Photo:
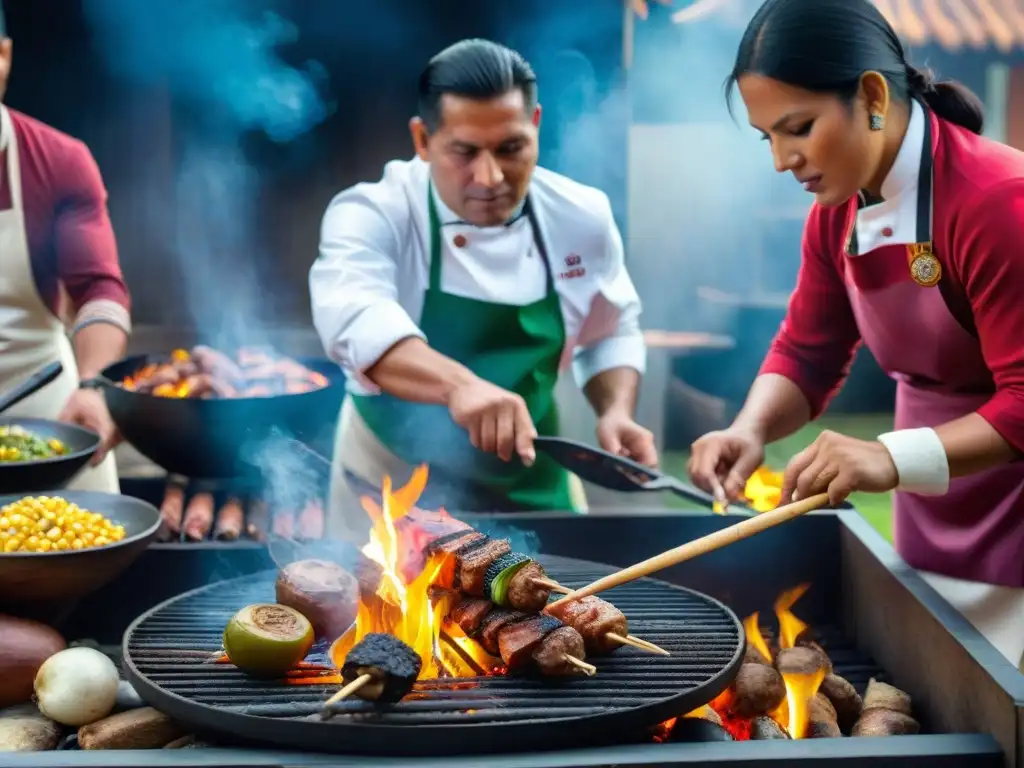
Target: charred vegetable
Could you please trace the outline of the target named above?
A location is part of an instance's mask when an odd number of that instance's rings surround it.
[[[484,593],[495,605],[507,607],[508,588],[513,576],[532,559],[520,553],[510,552],[497,558],[487,567],[484,578]]]
[[[294,562],[281,569],[275,586],[277,603],[297,610],[312,623],[316,636],[334,641],[342,635],[355,620],[359,597],[359,585],[355,577],[336,563],[320,560],[311,559]]]
[[[408,694],[420,673],[422,663],[418,654],[410,647],[392,635],[381,633],[369,633],[350,650],[342,667],[342,677],[346,684],[351,683],[364,675],[369,675],[371,679],[352,692],[354,696],[367,700],[382,703],[396,703]]]
[[[315,633],[309,620],[297,611],[286,606],[273,604],[257,604],[241,609],[228,623],[223,636],[224,650],[230,661],[243,671],[252,676],[273,678],[281,676],[303,659],[312,647]]]

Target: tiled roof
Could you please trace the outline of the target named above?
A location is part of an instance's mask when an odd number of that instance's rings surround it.
[[[938,44],[949,50],[996,48],[1005,52],[1024,45],[1024,0],[873,0],[906,43],[913,45]],[[759,3],[746,0],[694,0],[672,16],[677,23],[687,23],[725,14],[734,18],[745,15],[747,19]]]

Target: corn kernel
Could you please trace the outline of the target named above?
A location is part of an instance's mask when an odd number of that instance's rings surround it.
[[[24,498],[0,508],[0,552],[41,552],[78,550],[107,545],[122,540],[126,534],[124,528],[98,513],[83,509],[59,497],[40,496]]]

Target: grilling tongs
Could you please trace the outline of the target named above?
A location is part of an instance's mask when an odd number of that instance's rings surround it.
[[[539,436],[533,441],[537,449],[543,451],[564,467],[582,479],[610,490],[628,492],[652,492],[667,491],[716,511],[717,506],[715,496],[675,478],[621,456],[566,438],[546,436]],[[739,505],[729,505],[728,510],[748,515],[753,512],[750,508]]]

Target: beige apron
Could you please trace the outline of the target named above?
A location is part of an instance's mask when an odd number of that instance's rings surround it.
[[[328,536],[350,538],[357,541],[364,540],[369,527],[368,518],[359,501],[360,491],[352,486],[346,477],[346,472],[378,489],[385,474],[398,486],[402,485],[411,475],[413,468],[387,448],[368,427],[359,414],[350,397],[346,397],[342,406],[334,445],[328,518]],[[574,475],[570,475],[570,488],[577,511],[586,511],[586,497],[581,481]]]
[[[2,417],[27,417],[55,419],[79,383],[76,360],[64,326],[41,299],[32,272],[23,208],[18,144],[9,112],[0,104],[0,155],[7,151],[6,177],[10,185],[11,209],[0,211],[0,388],[8,388],[27,378],[38,369],[54,361],[60,361],[64,370],[58,379],[5,412]],[[112,453],[99,466],[86,468],[67,486],[72,489],[120,492],[116,467]],[[0,167],[0,184],[5,175]]]

